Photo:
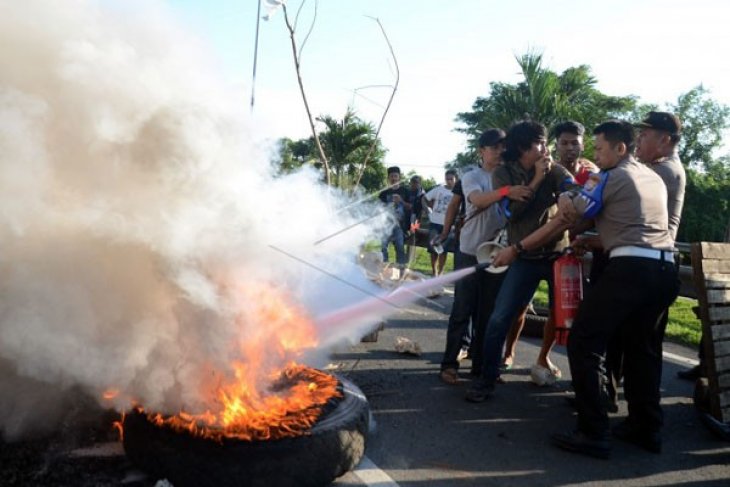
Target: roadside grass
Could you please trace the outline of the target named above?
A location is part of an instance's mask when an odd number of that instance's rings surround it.
[[[694,348],[698,347],[701,335],[701,324],[693,312],[692,308],[698,305],[697,300],[684,297],[678,297],[669,310],[669,318],[667,328],[665,334],[665,339],[677,343],[686,345]],[[534,303],[539,306],[547,306],[548,300],[547,284],[542,281],[535,295]]]
[[[694,314],[692,308],[697,305],[697,300],[683,297],[679,297],[669,309],[669,319],[666,331],[665,338],[669,341],[697,348],[701,337],[701,324]],[[429,254],[425,248],[416,247],[414,251],[414,257],[409,266],[411,269],[430,276],[432,274]],[[546,307],[548,302],[547,284],[542,282],[535,293],[534,304],[538,306]],[[380,252],[380,242],[370,242],[365,246],[365,250]],[[453,254],[449,253],[446,261],[445,272],[453,271]],[[392,261],[394,254],[392,245],[389,249]]]
[[[699,346],[701,335],[701,323],[697,318],[692,308],[699,305],[697,300],[683,297],[678,297],[674,304],[670,307],[669,314],[669,319],[666,332],[666,337],[671,341],[688,345],[696,348]]]
[[[422,247],[415,247],[413,250],[413,260],[411,260],[408,266],[409,269],[431,276],[432,274],[430,255],[426,249]],[[370,252],[381,252],[381,246],[379,242],[370,242],[364,245],[364,250]],[[453,253],[448,253],[444,269],[444,272],[449,272],[454,269],[453,258]],[[389,245],[389,256],[391,262],[395,260],[395,252],[393,246]],[[406,245],[406,252],[408,252],[408,248]]]

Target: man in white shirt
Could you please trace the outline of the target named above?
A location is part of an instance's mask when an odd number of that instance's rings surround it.
[[[466,215],[460,235],[460,248],[461,256],[459,262],[461,268],[477,265],[476,251],[481,243],[494,239],[505,224],[505,218],[499,207],[503,199],[526,201],[533,192],[525,185],[516,185],[493,190],[492,174],[500,164],[505,135],[501,129],[491,128],[483,132],[479,139],[479,154],[482,162],[481,167],[465,174],[462,180],[463,191],[466,198]],[[494,306],[494,301],[503,278],[503,274],[492,274],[481,271],[460,279],[455,285],[454,300],[448,324],[446,345],[441,364],[440,379],[447,384],[457,384],[459,380],[458,371],[459,367],[458,356],[461,346],[461,340],[472,316],[476,315],[473,325],[472,347],[472,375],[478,375],[482,368],[482,354],[485,326]]]
[[[429,249],[431,260],[432,271],[434,276],[440,275],[443,271],[448,250],[453,252],[453,239],[450,235],[446,241],[441,242],[442,250],[440,253],[435,250],[432,242],[441,235],[448,206],[453,196],[452,191],[457,180],[457,174],[455,170],[450,169],[445,172],[445,185],[438,185],[433,188],[427,193],[423,197],[425,204],[431,209],[429,217],[430,221],[429,232]]]

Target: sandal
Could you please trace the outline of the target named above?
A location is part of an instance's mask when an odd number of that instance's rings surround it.
[[[558,380],[562,378],[562,373],[560,369],[556,366],[552,364],[551,363],[549,369],[553,376]]]
[[[441,371],[440,376],[441,381],[445,383],[450,385],[454,385],[458,383],[459,379],[457,370],[452,368],[448,368]]]

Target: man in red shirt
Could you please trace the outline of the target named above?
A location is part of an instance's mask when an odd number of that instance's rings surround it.
[[[578,122],[572,121],[567,121],[556,125],[553,129],[553,136],[555,136],[558,162],[572,174],[579,185],[584,185],[591,173],[598,173],[599,170],[597,166],[587,159],[581,157],[584,149],[583,137],[585,130],[583,125]]]

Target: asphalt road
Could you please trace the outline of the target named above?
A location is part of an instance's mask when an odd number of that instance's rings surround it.
[[[446,487],[527,485],[614,486],[657,486],[661,485],[730,486],[730,443],[717,440],[699,421],[691,401],[692,384],[676,378],[676,372],[692,362],[694,351],[667,343],[663,387],[663,403],[666,416],[664,451],[661,456],[615,441],[612,460],[599,460],[570,454],[549,445],[549,433],[573,427],[574,414],[564,399],[570,381],[564,347],[556,347],[552,360],[563,370],[564,378],[555,387],[539,388],[529,382],[529,367],[535,360],[539,347],[538,338],[521,339],[515,368],[504,375],[508,383],[498,386],[494,397],[482,404],[470,404],[463,399],[468,380],[454,386],[443,385],[438,378],[439,363],[444,345],[447,317],[452,299],[449,293],[433,301],[412,305],[391,318],[375,343],[360,343],[334,352],[331,367],[357,384],[368,397],[374,421],[364,458],[358,467],[333,483],[337,487]],[[82,401],[70,408],[68,422],[54,437],[9,444],[0,441],[0,486],[42,485],[55,487],[82,486],[167,487],[171,484],[149,477],[136,469],[125,456],[110,423],[119,416],[106,411],[99,419],[87,412],[97,410]],[[397,353],[394,348],[395,338],[401,336],[416,341],[424,352],[419,357]],[[624,402],[614,422],[627,414]]]
[[[693,350],[671,344],[666,344],[662,390],[665,415],[664,452],[659,455],[650,453],[615,440],[611,460],[600,460],[567,453],[549,444],[549,433],[574,427],[575,415],[564,399],[569,387],[569,371],[564,347],[556,346],[552,360],[562,369],[564,377],[556,386],[540,388],[529,382],[529,366],[534,363],[539,349],[539,339],[525,337],[519,342],[515,368],[505,375],[506,384],[498,386],[494,397],[482,404],[467,403],[463,397],[469,382],[465,377],[457,386],[447,386],[437,379],[451,297],[447,294],[430,303],[425,301],[403,310],[391,318],[375,343],[361,343],[333,354],[332,365],[358,385],[368,397],[376,424],[368,439],[365,464],[337,481],[337,487],[352,486],[407,487],[542,485],[605,486],[657,485],[730,486],[730,443],[718,440],[701,424],[692,404],[693,384],[676,378],[676,373],[695,359]],[[394,341],[400,335],[418,343],[424,352],[419,357],[395,353]],[[626,415],[626,405],[622,400],[619,412],[611,417],[614,424]]]

